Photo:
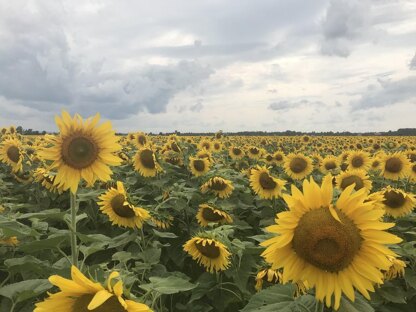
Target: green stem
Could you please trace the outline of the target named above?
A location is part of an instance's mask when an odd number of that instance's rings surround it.
[[[74,195],[71,191],[70,194],[70,202],[71,218],[70,235],[71,249],[71,253],[72,265],[73,265],[78,268],[78,252],[77,247],[76,226],[77,205],[76,196],[76,192]]]

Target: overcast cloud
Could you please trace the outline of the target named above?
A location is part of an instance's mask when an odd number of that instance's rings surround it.
[[[416,104],[416,5],[413,0],[384,1],[380,0],[266,0],[194,1],[180,0],[126,1],[104,0],[85,1],[71,0],[16,0],[0,2],[0,121],[2,125],[13,124],[40,130],[56,130],[52,117],[63,109],[86,116],[100,112],[104,119],[111,119],[118,131],[216,131],[264,130],[337,131],[380,131],[415,126]]]

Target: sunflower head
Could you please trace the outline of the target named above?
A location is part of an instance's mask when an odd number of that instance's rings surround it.
[[[250,173],[250,184],[255,193],[261,197],[259,198],[269,199],[276,198],[281,195],[282,191],[286,189],[285,188],[286,181],[271,176],[269,170],[265,167],[256,166],[258,167],[252,169]]]
[[[12,172],[17,172],[22,170],[23,156],[23,151],[21,142],[15,138],[8,138],[3,141],[0,146],[0,161],[7,164],[12,168]]]
[[[205,193],[209,191],[213,192],[216,195],[220,198],[228,198],[231,194],[234,189],[234,186],[233,186],[231,181],[223,178],[221,177],[216,176],[211,178],[205,183],[201,186],[201,192]]]
[[[202,158],[194,157],[190,157],[189,168],[193,175],[198,177],[203,175],[207,173],[209,171],[211,164],[208,158]]]
[[[157,175],[157,173],[163,171],[157,160],[155,153],[151,147],[145,146],[137,151],[134,160],[134,166],[136,170],[144,177],[153,177]]]
[[[282,281],[282,273],[277,270],[273,270],[269,268],[265,268],[265,269],[260,270],[257,274],[255,279],[256,283],[255,287],[256,291],[260,291],[263,287],[264,282],[266,282],[272,284],[276,284]]]
[[[313,169],[312,162],[310,158],[303,155],[303,154],[298,153],[296,154],[292,153],[288,155],[287,156],[285,160],[284,167],[287,174],[294,179],[300,180],[304,178],[311,173]]]
[[[396,218],[404,216],[410,214],[414,208],[416,204],[416,200],[414,195],[410,193],[407,193],[400,189],[393,188],[388,186],[380,192],[383,196],[382,203],[384,208],[387,215],[390,215]]]
[[[199,207],[198,214],[197,212],[196,218],[198,222],[201,226],[208,226],[210,222],[211,223],[222,224],[228,223],[229,224],[233,222],[233,220],[231,216],[226,212],[211,205],[205,204],[200,204]]]
[[[243,158],[245,154],[243,150],[239,147],[235,146],[231,146],[229,149],[229,154],[231,158],[235,160],[235,159],[239,159]]]
[[[370,192],[372,187],[372,183],[367,174],[366,171],[362,170],[352,169],[354,170],[348,170],[344,172],[343,172],[336,177],[336,184],[339,189],[344,190],[349,186],[353,184],[354,184],[354,189],[357,191],[363,188],[365,189],[368,194]]]
[[[406,158],[405,154],[398,152],[392,154],[386,155],[382,158],[381,165],[381,175],[387,179],[396,180],[403,178],[409,175],[410,167],[410,161]]]

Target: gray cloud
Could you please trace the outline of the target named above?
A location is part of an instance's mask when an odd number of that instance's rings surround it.
[[[416,105],[416,95],[415,91],[416,81],[416,76],[411,76],[398,80],[384,80],[378,79],[378,86],[373,85],[365,90],[364,92],[358,100],[352,101],[351,106],[351,110],[363,110],[371,108],[388,106],[405,101],[413,101]]]
[[[312,106],[318,109],[326,104],[321,101],[313,101],[305,99],[300,99],[302,100],[284,100],[276,102],[271,102],[273,103],[269,104],[268,109],[275,111],[286,111],[297,108],[301,107]]]
[[[415,54],[411,61],[410,60],[409,69],[412,70],[416,70],[416,52]]]

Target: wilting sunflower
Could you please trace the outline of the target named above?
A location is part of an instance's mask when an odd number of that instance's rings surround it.
[[[207,271],[211,273],[226,270],[230,263],[229,258],[231,254],[223,243],[218,240],[214,238],[207,238],[199,236],[196,236],[186,242],[183,246],[184,250],[195,260],[197,260],[198,264],[203,265]]]
[[[256,283],[255,287],[256,291],[260,291],[263,287],[263,283],[266,282],[273,284],[275,284],[279,283],[282,279],[282,273],[276,270],[273,270],[269,268],[267,268],[259,271],[256,276],[255,281],[256,279]]]
[[[372,183],[367,174],[365,170],[352,169],[354,170],[348,170],[339,174],[336,178],[336,184],[339,189],[343,191],[344,190],[349,186],[355,183],[354,189],[357,191],[363,188],[365,189],[368,194],[370,192],[372,187]]]
[[[285,171],[288,175],[294,179],[300,180],[303,179],[312,172],[313,168],[311,159],[299,153],[297,154],[291,153],[286,156],[284,164]]]
[[[48,171],[44,168],[40,167],[38,167],[33,174],[35,181],[39,183],[47,189],[52,192],[56,192],[60,195],[63,191],[62,187],[59,187],[59,186],[55,184],[55,175]]]
[[[150,221],[154,223],[158,229],[167,229],[171,227],[173,223],[174,218],[172,216],[168,216],[159,214],[152,213]]]
[[[215,193],[219,198],[228,198],[231,194],[234,189],[234,188],[231,181],[223,178],[221,177],[216,177],[218,176],[210,178],[206,183],[204,183],[201,187],[201,191],[202,193],[206,193],[207,191],[211,191]]]
[[[32,182],[33,180],[32,174],[28,171],[19,171],[15,173],[12,173],[12,176],[20,183],[24,184],[28,184]]]
[[[256,166],[258,167],[251,169],[250,178],[250,185],[254,192],[259,195],[260,198],[269,199],[276,198],[280,196],[282,192],[285,188],[286,181],[271,176],[269,170],[265,167]]]
[[[209,171],[211,164],[208,158],[202,158],[190,157],[189,167],[192,174],[197,177],[201,176],[205,174]]]
[[[200,204],[199,207],[198,214],[197,212],[196,218],[198,222],[201,226],[208,226],[210,222],[211,223],[215,223],[220,224],[228,223],[229,224],[233,222],[233,220],[231,216],[226,212],[222,210],[207,204]]]
[[[127,195],[122,182],[117,181],[117,188],[111,188],[105,193],[99,196],[100,202],[98,202],[100,209],[103,213],[107,214],[109,218],[113,225],[118,225],[124,227],[136,228],[141,228],[146,220],[150,218],[150,215],[148,211],[144,209],[139,207],[135,207],[127,201]]]
[[[383,200],[381,202],[385,211],[387,215],[390,215],[396,218],[404,216],[410,214],[414,208],[416,204],[416,200],[414,195],[410,193],[407,193],[400,189],[396,189],[389,186],[380,192],[383,196]]]
[[[73,265],[71,268],[71,275],[72,279],[67,279],[57,275],[53,275],[49,277],[49,282],[54,285],[60,288],[60,292],[52,294],[42,302],[35,304],[34,312],[48,312],[52,311],[67,312],[85,312],[89,311],[104,312],[108,311],[115,312],[153,312],[147,305],[123,298],[123,284],[121,280],[117,281],[114,285],[113,280],[119,277],[119,273],[114,271],[109,275],[107,283],[107,288],[105,288],[99,283],[93,282],[84,275]]]
[[[229,154],[232,159],[234,159],[234,160],[243,158],[245,155],[244,151],[240,148],[236,146],[231,146],[229,149]]]
[[[276,215],[276,225],[269,226],[266,230],[279,235],[273,238],[263,242],[261,246],[268,246],[262,254],[267,262],[272,264],[272,269],[283,268],[283,282],[300,280],[307,281],[310,286],[316,288],[315,295],[318,300],[326,303],[329,308],[334,294],[334,308],[339,309],[342,292],[353,302],[355,298],[354,287],[370,301],[369,291],[374,291],[374,284],[383,284],[383,274],[380,270],[388,270],[391,264],[386,256],[396,256],[394,252],[383,245],[401,243],[399,237],[384,231],[394,226],[394,223],[384,223],[380,221],[384,211],[375,207],[372,202],[365,202],[366,194],[364,188],[354,193],[352,184],[342,192],[335,205],[332,205],[333,196],[332,175],[326,175],[320,188],[312,178],[303,182],[303,193],[292,183],[292,195],[282,195],[290,210]]]
[[[366,171],[370,168],[371,164],[371,160],[370,156],[368,152],[360,151],[351,151],[348,155],[347,161],[349,170],[350,169],[359,169],[366,170]]]
[[[98,113],[93,118],[89,118],[84,121],[81,116],[77,114],[72,118],[68,113],[64,111],[61,117],[56,116],[55,120],[60,132],[58,136],[50,138],[51,147],[45,149],[40,153],[42,158],[53,161],[49,169],[57,169],[57,173],[54,182],[65,190],[70,189],[72,193],[76,193],[81,177],[85,180],[90,187],[97,179],[104,181],[108,181],[112,172],[108,165],[114,166],[121,164],[121,159],[114,155],[121,147],[109,121],[97,126],[100,116]]]
[[[157,173],[163,171],[157,160],[154,152],[151,147],[146,146],[138,150],[135,156],[134,161],[134,166],[135,170],[139,172],[143,177],[153,177],[157,175]]]
[[[407,159],[405,154],[398,152],[386,155],[381,159],[381,175],[387,179],[396,180],[403,178],[409,175],[410,167],[410,161]]]
[[[134,142],[137,147],[140,148],[144,147],[149,144],[149,141],[145,133],[141,132],[139,132],[134,135],[135,137],[135,138]]]
[[[0,147],[0,161],[7,164],[11,166],[13,172],[17,172],[21,170],[22,168],[23,155],[22,152],[21,143],[18,139],[12,138],[8,138],[3,141]]]
[[[390,280],[394,279],[398,277],[403,277],[405,272],[406,263],[405,262],[394,257],[389,256],[388,259],[390,260],[391,264],[390,268],[388,270],[384,272],[384,279],[386,280]]]
[[[322,159],[320,166],[320,171],[325,174],[332,173],[338,169],[339,167],[339,158],[331,155],[330,155]]]

